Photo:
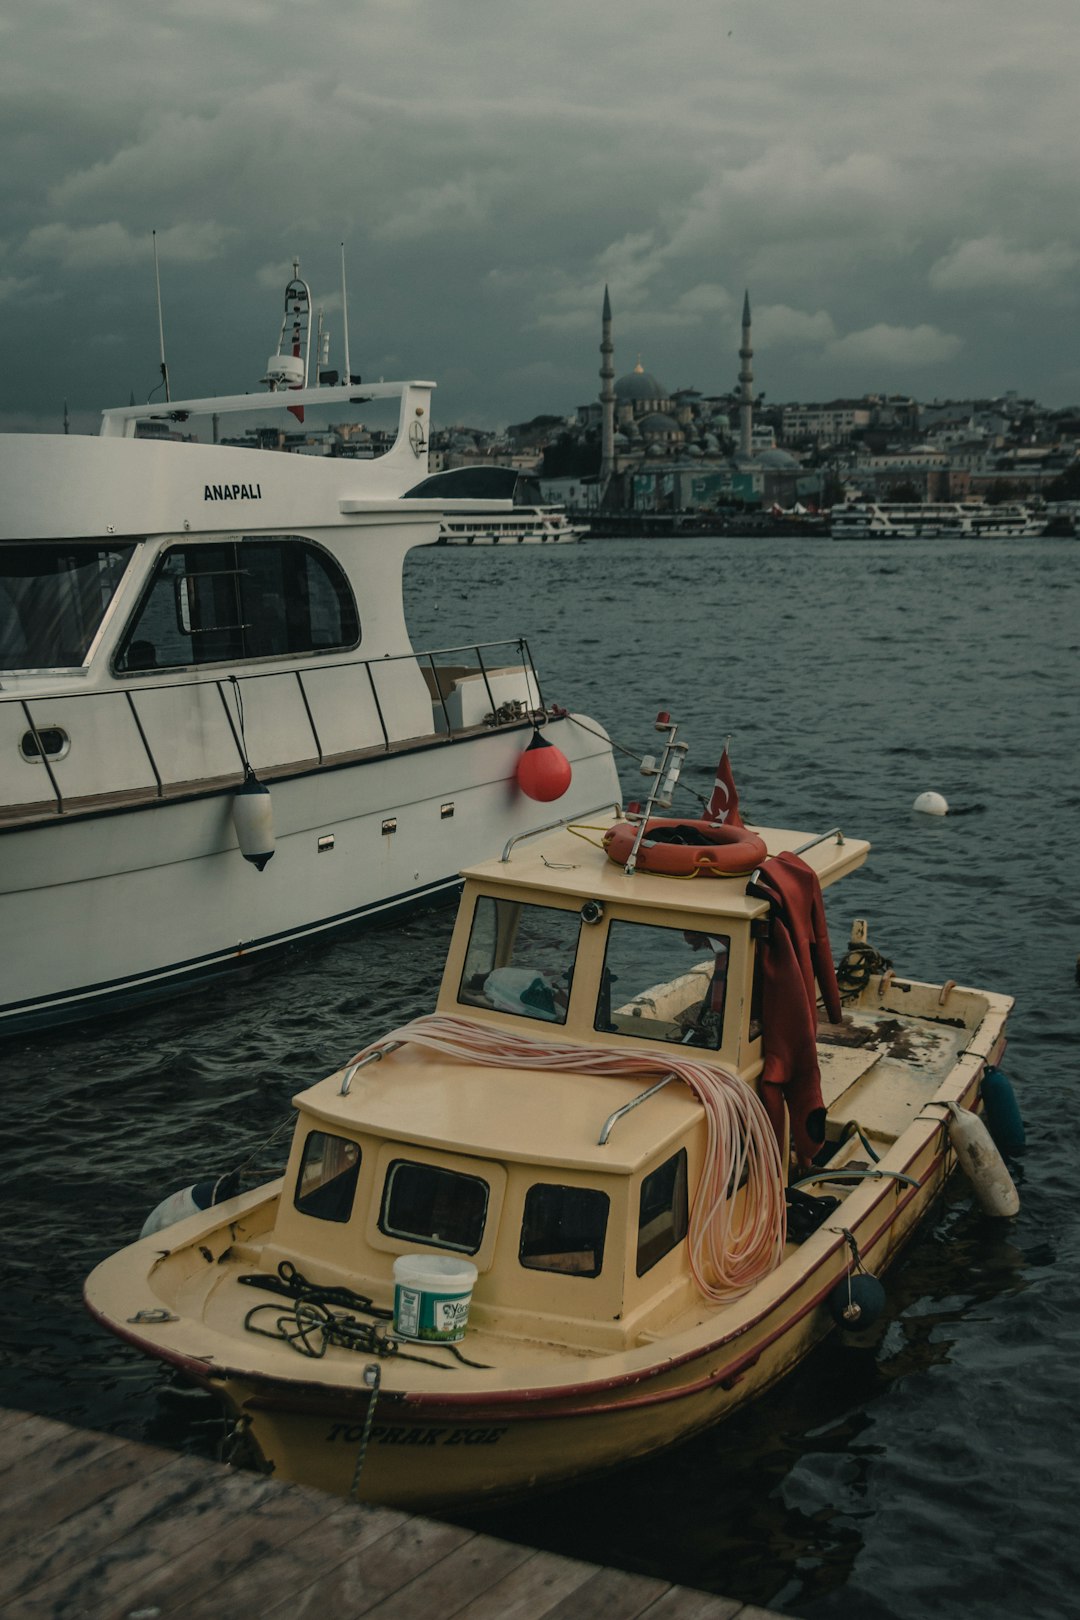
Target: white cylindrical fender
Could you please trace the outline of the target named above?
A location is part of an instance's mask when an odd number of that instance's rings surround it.
[[[986,1127],[978,1116],[950,1101],[948,1105],[951,1116],[948,1128],[950,1141],[962,1169],[970,1181],[979,1203],[988,1214],[1005,1217],[1016,1216],[1020,1207],[1019,1195],[1003,1160]]]
[[[242,855],[261,872],[274,853],[274,833],[270,791],[250,771],[244,783],[233,796],[232,817],[237,839]]]
[[[194,1198],[195,1184],[170,1194],[157,1205],[146,1219],[140,1232],[140,1238],[145,1238],[166,1228],[198,1212],[203,1207]]]

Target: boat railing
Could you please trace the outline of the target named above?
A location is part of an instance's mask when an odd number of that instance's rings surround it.
[[[117,782],[104,779],[93,785],[65,786],[61,778],[71,770],[60,763],[69,755],[72,723],[83,705],[93,736],[93,753],[103,756],[99,740],[103,703],[125,712],[153,781],[143,784],[162,800],[177,783],[199,780],[199,773],[168,768],[162,757],[165,747],[176,747],[175,735],[166,724],[162,741],[149,711],[162,693],[216,691],[224,718],[227,761],[219,754],[214,776],[244,773],[252,762],[257,770],[311,761],[320,767],[343,752],[328,745],[320,727],[319,704],[311,687],[316,680],[334,672],[356,672],[356,701],[362,700],[373,722],[370,741],[344,752],[363,752],[373,748],[388,753],[403,743],[449,741],[484,724],[492,729],[517,724],[546,710],[527,640],[520,639],[410,652],[366,660],[314,660],[302,668],[265,670],[127,684],[105,691],[0,696],[0,735],[15,741],[25,761],[43,765],[57,816],[65,814],[68,800],[116,792]],[[252,745],[245,726],[245,696],[249,715],[256,707],[258,693],[265,682],[294,683],[303,737],[294,731],[288,759],[251,761]],[[422,678],[430,702],[427,729],[418,733],[386,712],[395,684],[383,674],[397,666],[411,666]],[[466,707],[461,698],[462,686],[477,687]],[[34,792],[33,808],[40,813],[44,796]],[[17,812],[19,800],[0,807]],[[273,707],[281,707],[281,693],[275,691]]]

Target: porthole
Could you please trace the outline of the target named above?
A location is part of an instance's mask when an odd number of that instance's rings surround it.
[[[67,733],[59,727],[49,726],[25,731],[20,740],[20,752],[23,759],[28,762],[38,762],[43,754],[50,760],[60,759],[66,756],[70,748],[70,740]]]

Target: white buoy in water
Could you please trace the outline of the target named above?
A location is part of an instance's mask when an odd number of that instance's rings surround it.
[[[1018,1213],[1020,1206],[1017,1190],[987,1128],[978,1116],[950,1101],[947,1105],[951,1115],[948,1127],[949,1138],[961,1168],[970,1180],[977,1199],[984,1211],[994,1216],[1011,1217]]]
[[[945,798],[940,794],[934,791],[925,791],[917,796],[912,807],[914,811],[930,815],[943,816],[949,814],[949,807]]]

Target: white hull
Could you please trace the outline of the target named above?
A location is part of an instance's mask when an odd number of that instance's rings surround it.
[[[521,831],[613,801],[619,793],[609,748],[599,737],[568,720],[551,722],[546,733],[571,758],[575,777],[565,800],[542,806],[524,797],[513,781],[516,762],[528,736],[527,728],[464,738],[293,777],[271,784],[276,853],[261,873],[239,853],[231,819],[232,791],[7,829],[0,840],[4,876],[0,904],[0,932],[19,949],[6,952],[0,1029],[10,1032],[65,1021],[124,1005],[236,965],[295,940],[365,920],[375,922],[448,899],[456,892],[458,871]]]

